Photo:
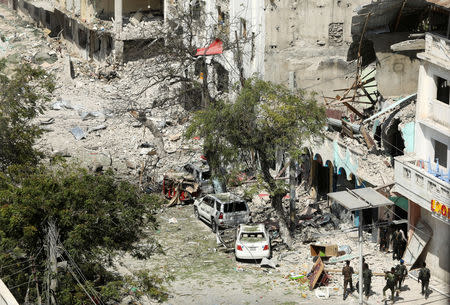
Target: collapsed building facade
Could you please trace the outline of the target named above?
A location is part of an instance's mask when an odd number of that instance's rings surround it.
[[[242,76],[246,78],[256,74],[263,79],[286,85],[292,89],[299,88],[317,91],[327,107],[328,126],[323,143],[310,145],[303,167],[313,198],[322,199],[330,192],[363,187],[374,187],[394,201],[396,206],[364,210],[362,219],[365,224],[374,224],[381,220],[395,221],[412,237],[420,219],[428,223],[433,233],[421,259],[427,261],[434,275],[449,282],[448,251],[439,250],[441,237],[448,236],[448,221],[442,213],[445,209],[448,215],[448,182],[423,171],[432,170],[439,164],[439,171],[448,172],[449,147],[448,104],[448,69],[449,43],[444,37],[449,37],[449,2],[426,0],[342,1],[331,0],[321,1],[272,0],[260,1],[228,0],[197,1],[155,0],[115,0],[89,1],[85,0],[35,1],[15,0],[9,2],[12,7],[33,18],[38,24],[49,29],[49,35],[55,37],[61,35],[84,59],[127,61],[143,57],[140,48],[156,39],[154,30],[170,20],[170,10],[178,5],[191,7],[196,16],[206,15],[202,33],[197,36],[198,61],[205,60],[218,91],[225,91]],[[420,180],[430,189],[422,191],[405,178]],[[220,44],[229,41],[243,43],[232,51]],[[447,103],[435,99],[443,93],[435,88],[447,88]],[[400,156],[409,157],[414,152],[418,160],[406,161]],[[424,36],[429,30],[441,36]],[[431,157],[427,170],[422,165]],[[378,230],[374,228],[373,237],[378,239]],[[441,215],[436,216],[437,202]],[[356,213],[355,223],[361,218]]]

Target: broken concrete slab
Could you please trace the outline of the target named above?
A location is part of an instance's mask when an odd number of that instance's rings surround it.
[[[86,135],[82,129],[78,126],[74,127],[75,128],[70,129],[70,131],[73,135],[77,141],[86,138]]]
[[[260,266],[262,267],[271,268],[275,269],[278,265],[277,259],[275,258],[270,259],[266,258],[263,258],[261,261]]]
[[[106,129],[107,127],[106,125],[102,124],[101,125],[93,126],[95,127],[88,128],[88,133],[91,133],[95,131],[102,130]]]

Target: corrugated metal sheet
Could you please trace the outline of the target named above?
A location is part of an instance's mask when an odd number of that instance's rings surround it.
[[[429,3],[430,3],[443,7],[447,9],[450,9],[450,0],[425,0]]]
[[[328,196],[351,211],[356,210],[379,207],[389,205],[395,204],[390,200],[382,195],[378,192],[372,188],[368,187],[369,188],[352,189],[354,190],[329,193]]]

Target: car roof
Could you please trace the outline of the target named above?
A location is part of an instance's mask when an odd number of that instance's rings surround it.
[[[211,194],[207,195],[209,196],[216,199],[221,202],[225,203],[235,201],[244,201],[243,199],[231,193],[219,193],[217,194]]]
[[[265,227],[264,224],[263,224],[259,223],[261,224],[248,225],[244,224],[240,224],[239,230],[241,231],[239,232],[263,232],[265,231]]]

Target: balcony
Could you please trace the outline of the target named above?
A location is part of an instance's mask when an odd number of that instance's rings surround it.
[[[430,211],[430,207],[433,200],[437,201],[449,207],[450,202],[450,195],[449,170],[442,168],[439,169],[435,163],[404,156],[395,157],[395,173],[396,191],[406,197],[410,199],[424,208]]]
[[[420,59],[423,59],[431,62],[448,70],[450,69],[450,60],[448,54],[450,54],[450,40],[443,36],[433,33],[426,33],[425,40],[425,52],[421,53],[417,55]]]

